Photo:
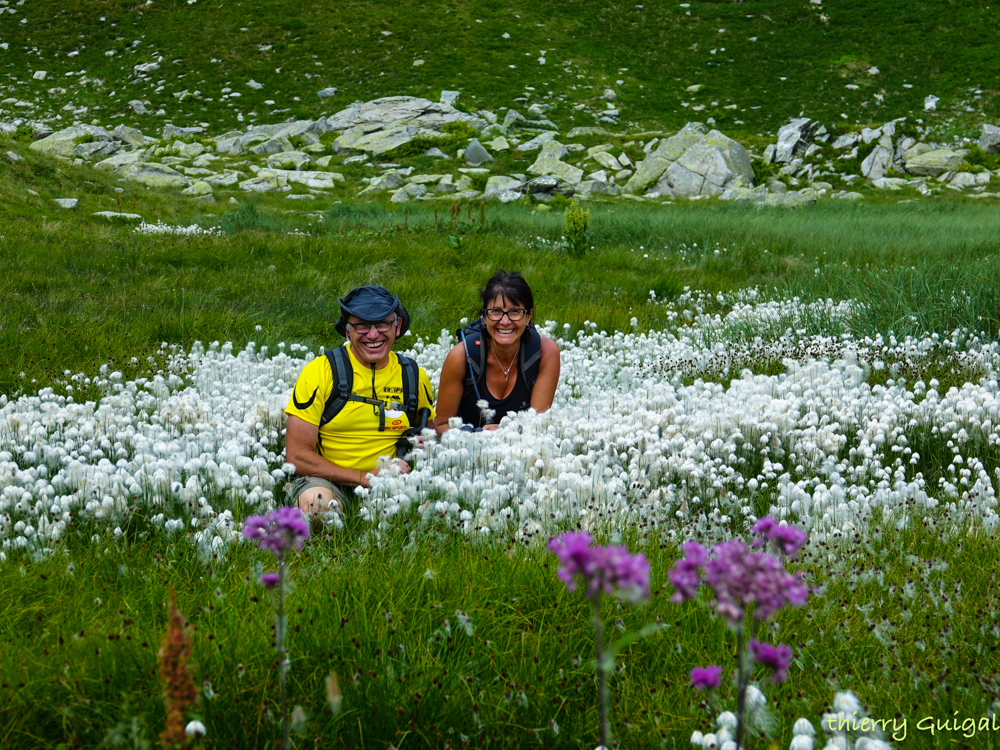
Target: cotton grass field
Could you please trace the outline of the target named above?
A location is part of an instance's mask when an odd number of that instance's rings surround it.
[[[551,411],[520,416],[491,436],[451,432],[417,456],[411,475],[377,477],[353,514],[328,516],[287,562],[292,588],[286,599],[289,703],[301,707],[294,747],[595,747],[598,734],[593,632],[586,599],[567,590],[545,545],[558,532],[579,529],[646,555],[651,565],[651,600],[638,608],[605,596],[601,613],[610,638],[659,628],[621,649],[610,681],[612,734],[622,748],[686,747],[718,729],[716,717],[736,708],[734,635],[702,602],[674,603],[667,575],[688,539],[708,545],[748,536],[751,525],[768,514],[805,530],[809,541],[789,570],[801,572],[810,592],[804,606],[782,610],[756,635],[794,651],[786,682],[753,679],[766,701],[745,747],[806,747],[800,717],[812,723],[812,747],[881,747],[857,727],[866,716],[894,748],[996,747],[1000,736],[996,573],[1000,332],[996,211],[954,200],[920,205],[818,206],[798,212],[757,212],[726,206],[598,208],[590,214],[590,250],[572,257],[561,244],[562,213],[491,207],[454,215],[348,206],[302,221],[262,206],[209,216],[175,215],[159,230],[62,219],[56,227],[11,207],[0,244],[4,362],[0,368],[0,627],[7,645],[0,658],[0,747],[153,747],[165,721],[157,663],[170,588],[194,628],[193,660],[206,748],[269,747],[281,737],[271,603],[257,579],[270,557],[242,538],[243,521],[285,503],[282,412],[299,368],[335,340],[336,298],[358,283],[382,283],[398,293],[414,317],[414,333],[397,343],[436,379],[461,319],[475,312],[476,289],[496,267],[520,269],[535,289],[539,323],[562,348],[562,376]],[[726,679],[712,698],[688,686],[692,667],[722,665]],[[820,721],[837,710],[856,723],[830,735]],[[337,674],[342,701],[334,712],[326,692],[329,673]]]

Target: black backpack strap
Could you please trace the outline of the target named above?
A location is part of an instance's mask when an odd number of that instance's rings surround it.
[[[530,393],[533,389],[540,368],[541,350],[541,338],[535,326],[532,323],[529,327],[529,334],[525,343],[522,337],[520,372]]]
[[[419,402],[419,367],[415,360],[403,356],[397,355],[401,370],[404,409],[411,427],[416,425],[418,419],[417,415]]]
[[[342,346],[325,352],[331,368],[333,379],[333,387],[326,403],[320,422],[320,427],[331,421],[343,408],[351,398],[353,389],[353,370],[346,347]]]

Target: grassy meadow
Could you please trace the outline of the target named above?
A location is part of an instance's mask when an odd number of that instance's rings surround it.
[[[65,384],[70,373],[92,374],[105,362],[132,378],[157,371],[162,341],[188,348],[194,341],[335,344],[336,298],[358,283],[381,283],[399,293],[413,315],[415,333],[430,339],[475,311],[477,286],[497,267],[521,269],[534,287],[539,319],[624,331],[635,316],[641,329],[680,325],[647,299],[676,300],[687,288],[715,293],[755,286],[774,299],[851,299],[861,303],[849,326],[854,335],[947,333],[961,326],[991,342],[1000,334],[998,278],[1000,218],[994,208],[958,199],[902,204],[818,204],[805,209],[761,211],[730,205],[593,205],[590,217],[590,250],[573,257],[562,247],[563,213],[516,206],[413,208],[342,204],[318,215],[284,214],[266,200],[200,214],[154,190],[135,193],[135,210],[173,224],[220,228],[213,234],[143,234],[89,215],[115,201],[113,179],[94,170],[65,168],[25,152],[26,162],[2,167],[6,199],[0,206],[0,347],[0,392],[10,398]],[[412,520],[372,544],[348,520],[344,531],[321,530],[290,563],[295,588],[289,600],[290,696],[309,716],[295,747],[591,747],[597,741],[593,641],[586,602],[557,580],[553,555],[510,539],[479,545],[448,528]],[[265,556],[245,546],[208,563],[184,540],[162,535],[136,512],[116,539],[80,523],[47,559],[12,558],[0,567],[4,654],[0,662],[0,747],[152,747],[164,720],[155,661],[169,588],[194,626],[196,678],[203,691],[197,713],[209,729],[203,747],[269,747],[278,736],[271,607],[253,572]],[[1000,695],[996,668],[996,539],[988,534],[948,535],[946,509],[939,523],[899,532],[888,526],[812,548],[797,565],[816,592],[804,608],[780,613],[772,632],[797,652],[787,683],[765,685],[774,742],[786,747],[798,715],[817,723],[837,690],[855,690],[871,717],[897,721],[896,747],[996,747],[996,733],[916,729],[919,721],[984,716]],[[630,531],[622,540],[651,558],[654,597],[640,610],[605,601],[605,621],[616,634],[661,621],[661,631],[624,649],[612,682],[614,735],[622,747],[686,747],[692,730],[706,730],[719,709],[735,705],[734,689],[725,684],[715,711],[686,685],[691,666],[710,663],[733,666],[735,639],[703,606],[671,604],[666,573],[679,554],[677,543],[650,531]],[[980,378],[943,354],[911,377],[938,377],[945,388]],[[81,191],[84,211],[55,213],[47,199],[68,186]],[[329,712],[323,680],[336,672],[345,698],[341,714]],[[945,473],[948,450],[930,437],[925,451],[942,457],[934,472]],[[1000,466],[1000,457],[983,445],[990,473]],[[761,372],[781,372],[781,363],[761,362]],[[99,398],[84,387],[76,398]]]

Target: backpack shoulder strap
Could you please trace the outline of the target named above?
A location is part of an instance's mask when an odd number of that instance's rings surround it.
[[[533,323],[529,328],[529,334],[526,342],[522,344],[520,370],[526,384],[530,392],[533,388],[540,368],[541,348],[541,337]]]
[[[397,355],[401,370],[403,397],[404,401],[403,406],[411,427],[417,424],[417,414],[419,403],[419,367],[416,361],[405,356]]]
[[[346,347],[342,346],[332,350],[325,351],[325,355],[329,361],[333,377],[333,387],[326,403],[320,422],[320,427],[331,421],[343,408],[350,399],[353,389],[353,368]]]
[[[465,328],[458,331],[458,336],[464,345],[467,364],[469,368],[469,376],[464,380],[464,384],[476,386],[485,379],[485,346],[483,346],[483,336],[480,321],[476,321]]]

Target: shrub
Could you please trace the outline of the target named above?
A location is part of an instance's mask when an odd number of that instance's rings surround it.
[[[569,252],[574,255],[581,255],[586,250],[590,210],[581,209],[577,201],[573,200],[567,207],[565,213],[565,234]]]
[[[471,176],[471,183],[470,187],[481,192],[485,190],[489,176],[488,174],[476,174]]]

